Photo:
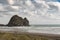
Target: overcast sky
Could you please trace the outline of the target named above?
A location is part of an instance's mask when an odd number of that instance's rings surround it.
[[[30,24],[60,24],[60,0],[0,0],[0,23],[3,24],[7,24],[11,17],[16,14],[24,18],[25,17],[27,17],[30,22]]]

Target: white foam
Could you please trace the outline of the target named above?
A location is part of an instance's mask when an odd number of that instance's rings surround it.
[[[0,31],[4,32],[2,31],[7,32],[14,32],[14,31],[18,32],[22,32],[35,33],[39,33],[52,34],[60,34],[60,27],[0,27]]]

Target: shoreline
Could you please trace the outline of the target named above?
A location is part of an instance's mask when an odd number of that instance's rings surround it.
[[[39,35],[52,37],[59,37],[60,39],[60,34],[47,33],[41,32],[33,32],[33,30],[31,30],[31,27],[11,27],[13,28],[9,27],[0,27],[0,32],[4,33],[8,32],[6,33],[11,33],[24,34],[28,34]],[[38,30],[37,29],[37,31],[38,31]],[[29,31],[30,31],[30,32],[29,33]],[[31,33],[31,31],[32,31],[32,32]]]
[[[6,34],[7,37],[7,34],[11,35],[11,34],[16,34],[16,35],[24,35],[24,37],[28,35],[31,37],[33,36],[33,38],[38,37],[37,39],[39,38],[40,39],[40,37],[43,37],[43,40],[44,38],[53,39],[53,40],[59,39],[60,40],[60,34],[52,34],[52,33],[42,33],[42,32],[39,32],[39,33],[38,32],[33,32],[33,30],[31,30],[32,27],[0,27],[0,34]],[[43,28],[46,29],[46,27],[45,28],[44,27],[42,27]],[[31,33],[30,31],[32,31]],[[34,37],[34,36],[36,36]],[[41,28],[41,27],[40,27]],[[56,28],[55,29],[56,29]],[[57,28],[58,29],[58,28]],[[41,30],[40,31],[41,31]],[[30,35],[31,35],[31,36]]]

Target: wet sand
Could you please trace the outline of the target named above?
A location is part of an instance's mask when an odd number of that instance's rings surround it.
[[[49,36],[42,34],[43,35],[39,34],[39,35],[32,33],[34,34],[30,33],[20,32],[21,33],[13,32],[15,33],[7,32],[0,32],[0,40],[60,40],[59,38],[57,38],[47,35]]]
[[[36,32],[30,32],[27,30],[25,29],[28,29],[24,27],[22,28],[6,28],[2,27],[4,28],[0,28],[0,40],[60,40],[60,34],[56,34],[48,33],[42,33],[38,32],[40,33]],[[29,27],[29,29],[30,29],[30,28]],[[24,29],[24,30],[23,31],[23,29]]]

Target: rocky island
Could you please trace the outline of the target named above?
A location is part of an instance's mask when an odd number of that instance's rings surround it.
[[[7,25],[1,24],[0,25],[1,26],[29,26],[29,22],[27,18],[22,19],[24,18],[17,16],[19,15],[15,15],[13,16],[12,16],[8,24]]]

